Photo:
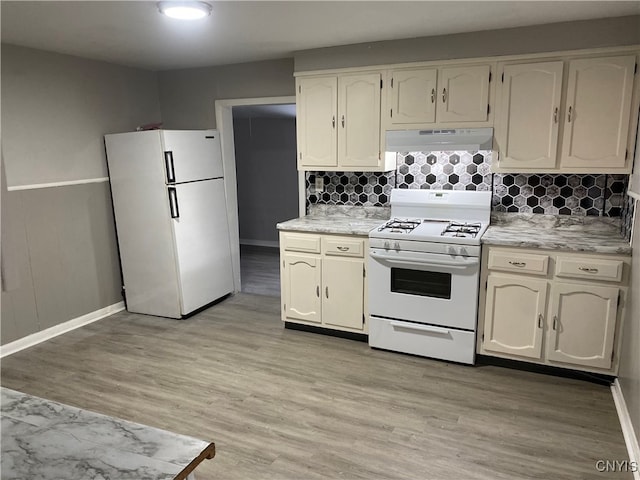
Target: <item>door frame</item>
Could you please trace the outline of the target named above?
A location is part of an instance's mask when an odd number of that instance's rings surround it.
[[[236,165],[232,107],[237,106],[288,104],[296,104],[296,96],[281,96],[279,97],[265,97],[217,100],[215,102],[215,109],[216,127],[220,133],[228,216],[234,284],[234,292],[241,292],[240,263],[239,225],[238,210]],[[298,171],[299,205],[299,215],[303,217],[306,213],[305,176],[304,172]]]

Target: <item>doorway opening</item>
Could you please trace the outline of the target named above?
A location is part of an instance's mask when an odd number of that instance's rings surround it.
[[[232,252],[234,271],[235,291],[280,297],[279,241],[276,224],[300,216],[301,197],[304,193],[304,177],[297,172],[296,152],[295,97],[275,97],[250,99],[216,101],[216,117],[221,136],[225,169],[227,183],[227,201],[229,205]]]
[[[296,165],[296,116],[295,103],[274,105],[249,105],[232,107],[237,184],[240,252],[241,288],[243,292],[274,296],[280,296],[279,248],[277,223],[296,217],[298,212],[298,177]]]

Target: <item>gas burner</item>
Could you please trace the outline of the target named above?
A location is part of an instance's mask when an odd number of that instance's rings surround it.
[[[468,223],[450,222],[444,230],[442,231],[441,236],[452,237],[466,237],[475,238],[479,232],[481,228],[481,223]]]
[[[385,224],[378,228],[378,231],[385,231],[395,233],[409,233],[422,223],[421,220],[403,219],[394,218],[389,221]]]

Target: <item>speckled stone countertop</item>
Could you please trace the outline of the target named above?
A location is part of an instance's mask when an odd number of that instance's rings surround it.
[[[629,242],[623,238],[620,232],[620,219],[615,218],[601,217],[507,213],[493,213],[491,217],[491,224],[481,239],[483,244],[516,247],[535,248],[568,251],[631,255],[631,248]]]
[[[42,480],[132,479],[141,480],[162,480],[192,478],[186,476],[205,458],[212,458],[215,453],[215,445],[197,439],[95,413],[5,388],[0,388],[1,414],[1,479],[6,480],[17,479]]]
[[[367,236],[370,230],[379,226],[389,219],[390,209],[385,207],[367,207],[320,205],[312,205],[308,215],[277,224],[278,230],[318,233],[354,235]]]

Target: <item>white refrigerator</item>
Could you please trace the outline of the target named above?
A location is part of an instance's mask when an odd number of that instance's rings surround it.
[[[145,131],[106,135],[105,142],[127,311],[173,318],[183,318],[233,291],[233,281],[227,211],[219,133],[215,130],[186,131],[170,130]]]

